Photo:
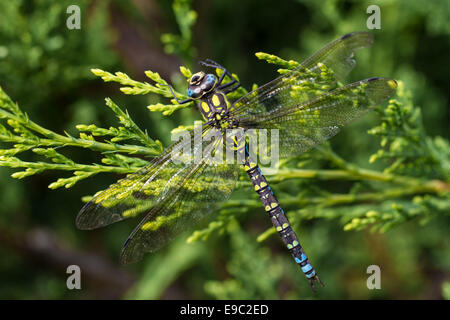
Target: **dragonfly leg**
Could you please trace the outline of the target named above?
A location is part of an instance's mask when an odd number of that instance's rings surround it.
[[[180,104],[184,104],[190,102],[195,100],[191,98],[184,99],[186,100],[180,100],[182,101],[178,100],[178,99],[173,91],[172,87],[168,84],[159,84],[163,86],[167,86],[169,89],[172,95],[179,105]]]
[[[237,89],[241,86],[240,82],[239,82],[235,79],[233,79],[233,80],[225,84],[218,87],[216,88],[218,89],[222,91],[222,92],[226,94],[236,90]],[[232,86],[233,85],[235,86]]]
[[[234,79],[232,75],[226,68],[214,61],[210,59],[205,59],[205,61],[199,61],[199,65],[200,64],[207,67],[216,68],[222,70],[223,72],[221,76],[218,80],[217,85],[219,89],[221,85],[221,84],[225,77],[226,76],[233,80],[230,83],[234,81],[235,84],[238,81]]]
[[[226,69],[221,65],[215,61],[207,58],[205,61],[200,61],[199,64],[210,67],[214,68],[218,68],[224,70]]]

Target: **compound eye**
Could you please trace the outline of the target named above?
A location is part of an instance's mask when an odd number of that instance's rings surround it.
[[[196,84],[202,80],[205,75],[203,72],[199,72],[195,74],[190,78],[190,84]]]
[[[208,74],[205,79],[202,85],[202,89],[206,91],[207,92],[211,90],[214,86],[216,82],[216,77],[212,74]]]
[[[187,91],[187,95],[191,98],[195,99],[199,98],[202,94],[202,92],[200,88],[196,87],[192,88],[188,88]]]

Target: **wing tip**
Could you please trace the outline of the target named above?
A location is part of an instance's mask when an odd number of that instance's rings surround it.
[[[75,224],[78,229],[83,230],[89,230],[92,228],[87,227],[84,223],[84,217],[87,210],[90,205],[91,202],[89,202],[85,204],[78,213],[75,220]]]
[[[366,79],[367,82],[383,81],[384,82],[392,89],[394,90],[397,89],[398,85],[398,83],[395,79],[382,77],[374,77]]]
[[[142,259],[143,255],[143,253],[138,250],[137,251],[128,246],[133,238],[131,234],[125,241],[122,247],[122,249],[120,255],[119,261],[121,265],[125,265],[129,264],[134,263]]]
[[[397,81],[394,79],[389,79],[387,82],[388,84],[391,88],[392,89],[394,90],[397,89],[398,85]]]
[[[373,44],[374,40],[372,34],[366,31],[356,31],[354,32],[348,33],[344,35],[339,39],[341,40],[345,40],[351,38],[358,37],[362,39],[362,45],[359,46],[363,47],[367,47]]]
[[[348,33],[342,36],[341,39],[342,40],[344,40],[354,35],[356,33],[354,32],[350,33]]]
[[[370,91],[369,95],[373,98],[376,104],[380,103],[394,95],[398,85],[397,81],[391,78],[377,77],[373,77],[362,81],[365,81],[369,85]]]
[[[83,230],[91,230],[95,229],[95,227],[89,224],[87,224],[86,217],[89,210],[93,202],[92,201],[87,202],[80,210],[75,220],[75,224],[78,229]]]

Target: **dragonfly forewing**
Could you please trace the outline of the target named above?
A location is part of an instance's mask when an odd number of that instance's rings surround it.
[[[157,250],[173,239],[177,235],[202,219],[219,205],[221,201],[226,200],[233,191],[239,172],[239,167],[235,164],[228,164],[224,161],[219,163],[210,153],[214,150],[219,149],[224,145],[223,140],[219,139],[206,145],[201,161],[192,163],[188,168],[178,173],[176,181],[177,187],[172,190],[154,206],[148,212],[126,241],[121,254],[121,262],[125,264],[140,260],[145,252],[152,252]]]

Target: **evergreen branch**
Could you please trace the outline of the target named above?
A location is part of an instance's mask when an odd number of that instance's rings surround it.
[[[50,170],[73,171],[74,176],[67,178],[62,178],[49,185],[49,188],[55,189],[63,186],[67,188],[84,179],[103,172],[111,172],[119,174],[124,174],[133,172],[144,166],[147,162],[138,158],[131,158],[118,153],[145,155],[150,156],[157,156],[162,150],[161,142],[152,140],[146,133],[139,129],[127,113],[123,111],[115,104],[111,100],[107,100],[107,104],[116,114],[124,127],[105,129],[99,128],[94,125],[88,126],[81,125],[77,126],[80,131],[90,131],[92,135],[81,132],[79,139],[68,134],[62,135],[47,129],[30,120],[0,87],[0,118],[6,120],[12,131],[0,124],[0,137],[1,141],[15,144],[12,148],[0,150],[0,165],[13,168],[26,168],[26,170],[13,173],[11,177],[19,179]],[[94,164],[88,165],[76,163],[56,150],[61,147],[72,147],[87,148],[104,154],[102,162],[109,165]],[[51,160],[51,162],[36,161],[38,162],[23,161],[15,156],[29,150],[38,155]],[[114,141],[135,139],[145,146],[114,143]],[[99,142],[94,139],[93,135],[98,136],[110,135],[114,137],[109,141]]]
[[[107,173],[126,174],[136,172],[140,167],[129,167],[107,166],[96,164],[90,165],[78,164],[74,163],[70,160],[64,163],[32,162],[26,162],[14,157],[0,156],[0,163],[2,166],[14,168],[26,168],[26,170],[16,172],[11,175],[14,178],[20,179],[43,172],[45,170],[73,171],[75,176],[68,178],[61,178],[49,185],[49,189],[55,189],[61,187],[70,188],[76,183],[84,179],[100,173]]]
[[[197,19],[197,13],[191,9],[191,0],[175,0],[172,5],[172,8],[178,25],[180,30],[180,35],[168,33],[161,35],[161,41],[164,45],[164,49],[166,53],[179,55],[190,65],[192,65],[192,61],[196,51],[192,44],[192,28]]]
[[[389,161],[391,164],[385,170],[386,173],[402,173],[414,176],[421,176],[425,175],[438,178],[443,176],[446,180],[450,179],[450,154],[448,142],[439,137],[432,139],[426,136],[422,122],[421,109],[413,105],[410,92],[406,90],[402,81],[399,81],[397,93],[398,99],[391,99],[387,108],[378,111],[382,118],[381,125],[375,127],[369,130],[369,134],[375,135],[381,137],[380,146],[382,147],[370,158],[370,162],[374,162],[381,159]]]
[[[373,170],[363,169],[353,165],[345,163],[347,170],[327,170],[305,169],[280,169],[270,178],[272,182],[276,183],[279,182],[292,179],[300,179],[335,180],[363,180],[385,182],[390,182],[405,185],[421,185],[425,182],[420,179],[404,176],[392,174],[387,174]],[[436,193],[443,188],[436,185]],[[430,180],[429,185],[435,185]]]
[[[172,98],[171,100],[172,104],[163,104],[159,103],[147,106],[148,109],[153,112],[158,111],[163,113],[163,115],[170,115],[175,111],[181,109],[191,107],[193,106],[193,102],[187,103],[182,105],[177,103],[168,87],[168,83],[160,77],[158,73],[150,71],[145,72],[146,76],[148,77],[156,83],[155,86],[146,82],[140,82],[132,79],[124,73],[120,72],[116,72],[115,75],[100,69],[91,69],[92,73],[102,78],[106,82],[116,82],[125,86],[120,88],[123,93],[133,95],[140,95],[154,93],[166,98]],[[178,99],[183,100],[188,98],[188,96],[173,89],[174,94]],[[190,70],[184,67],[179,67],[183,74],[191,74]]]
[[[278,65],[286,69],[293,69],[299,66],[300,64],[299,62],[292,60],[287,61],[275,55],[270,54],[262,52],[258,52],[254,54],[258,59],[266,61],[267,63],[274,64]]]
[[[388,200],[396,200],[406,198],[413,198],[417,202],[421,199],[420,195],[432,193],[441,194],[442,188],[436,186],[434,181],[430,181],[429,185],[419,186],[414,186],[399,188],[393,188],[382,191],[356,194],[332,194],[322,197],[288,197],[283,200],[286,207],[301,207],[302,209],[287,211],[292,224],[296,224],[300,219],[326,218],[330,219],[340,217],[352,220],[343,227],[347,231],[355,229],[360,230],[370,225],[379,226],[383,225],[386,221],[393,218],[392,213],[381,214],[374,210],[374,205],[379,204],[388,203]],[[269,228],[256,237],[259,242],[265,241],[270,236],[276,234],[275,228]],[[446,190],[447,195],[444,195],[443,208],[439,211],[448,214],[450,207],[450,202],[448,198],[448,193],[450,190]],[[416,208],[407,214],[412,218],[425,214],[423,207],[420,211]],[[399,207],[393,201],[390,206],[398,209]],[[356,211],[360,217],[352,218]],[[388,227],[385,227],[379,231],[386,231]],[[358,210],[361,205],[362,211]],[[389,227],[394,226],[390,224]]]
[[[107,172],[121,174],[125,174],[135,172],[141,167],[129,167],[107,166],[100,165],[98,164],[88,165],[72,163],[73,164],[59,163],[37,162],[26,162],[14,157],[10,157],[0,156],[1,165],[13,168],[29,168],[39,170],[51,170],[74,171],[83,171],[96,173],[103,172]],[[13,174],[13,178],[23,178],[20,173],[17,172]]]
[[[114,74],[104,71],[100,69],[91,69],[91,72],[95,75],[102,78],[103,81],[108,82],[116,82],[126,86],[119,89],[125,94],[135,95],[144,94],[154,93],[168,98],[172,96],[169,90],[163,87],[157,87],[156,85],[152,85],[146,82],[140,82],[132,79],[126,74],[121,72],[117,72]],[[146,74],[148,76],[158,84],[162,84],[166,85],[168,83],[162,79],[158,73],[147,71]]]
[[[189,106],[193,106],[193,102],[185,104],[162,104],[160,103],[154,104],[147,106],[148,110],[155,112],[155,111],[160,112],[165,116],[171,115],[174,112],[180,109],[183,109]]]
[[[8,142],[15,142],[25,144],[33,143],[37,146],[73,146],[90,149],[94,151],[105,152],[118,152],[151,156],[157,155],[161,152],[159,148],[151,148],[127,144],[121,145],[110,142],[106,143],[96,141],[92,138],[87,136],[84,138],[76,138],[66,133],[65,136],[54,132],[43,127],[30,120],[27,115],[20,110],[10,99],[0,87],[0,119],[8,119],[8,124],[13,127],[15,131],[21,133],[23,137],[17,136],[13,137],[2,131],[2,135],[7,137]],[[23,136],[23,127],[30,130],[45,137],[47,139],[41,139],[37,136],[33,135],[33,137]],[[6,109],[14,112],[14,114],[5,110]]]
[[[151,139],[148,135],[147,132],[143,132],[134,122],[129,115],[127,111],[123,112],[111,99],[107,98],[106,103],[114,112],[118,116],[119,120],[125,127],[127,129],[135,135],[133,137],[144,145],[149,146],[156,144],[160,146],[160,153],[162,150],[162,145],[160,141]]]

